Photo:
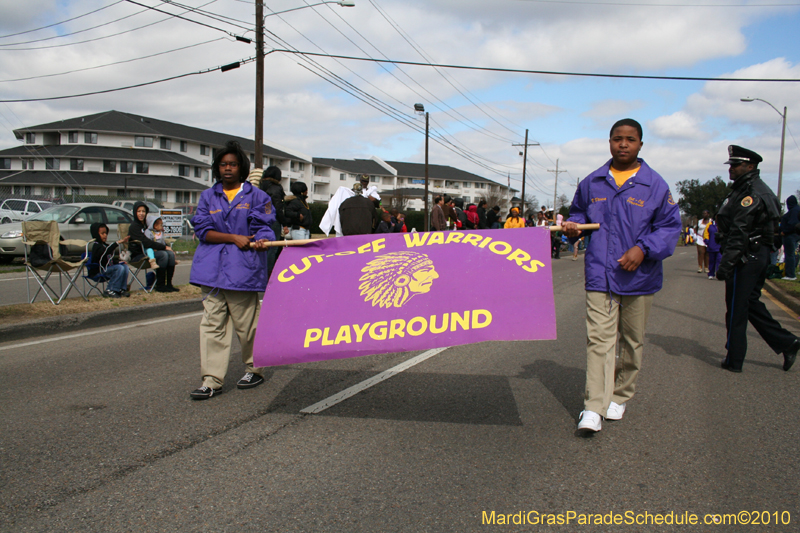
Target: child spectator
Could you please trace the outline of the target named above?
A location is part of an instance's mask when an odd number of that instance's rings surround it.
[[[381,217],[381,221],[376,229],[375,233],[392,233],[397,231],[396,224],[393,224],[391,218],[392,218],[390,213],[382,210]]]
[[[408,230],[405,223],[405,215],[402,213],[398,213],[397,216],[397,223],[400,227],[400,229],[396,231],[400,232],[404,232],[402,233],[408,232]]]
[[[145,235],[154,242],[167,246],[165,235],[163,229],[163,221],[158,215],[151,215],[147,215],[148,228],[145,232]],[[150,259],[152,269],[158,268],[157,264],[153,266],[155,262],[155,256],[152,248],[146,248],[145,251]],[[175,263],[176,265],[180,263],[176,258]]]
[[[102,297],[118,298],[122,296],[129,297],[130,295],[127,289],[127,283],[129,271],[128,265],[118,260],[115,256],[120,244],[128,241],[129,236],[110,245],[107,242],[109,230],[107,225],[103,223],[93,223],[90,227],[90,232],[95,242],[92,249],[88,275],[92,277],[104,272],[109,280]]]

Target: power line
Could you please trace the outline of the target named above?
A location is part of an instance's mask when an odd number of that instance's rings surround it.
[[[235,38],[238,36],[228,31],[202,22],[191,19],[159,9],[155,7],[140,3],[134,0],[124,0],[130,3],[141,6],[154,11],[170,15],[172,17],[187,21],[196,24],[219,31],[221,31]],[[214,1],[208,3],[213,3],[217,0],[212,0]],[[192,7],[189,11],[193,11]]]
[[[24,81],[58,76],[98,69],[116,65],[128,63],[159,56],[196,47],[226,39],[222,37],[170,50],[149,55],[100,65],[56,73],[5,80],[0,80],[1,83]]]
[[[41,27],[33,29],[6,35],[0,36],[0,39],[31,33],[52,27],[64,24],[98,12],[103,10],[114,6],[123,2],[125,0],[119,0],[111,4],[83,14],[75,17]]]
[[[236,68],[241,65],[254,61],[256,57],[250,57],[231,64],[214,67],[199,71],[177,75],[157,80],[110,89],[96,91],[78,94],[39,98],[21,99],[6,99],[0,100],[0,103],[10,103],[33,102],[48,101],[75,98],[121,91],[129,89],[142,87],[191,76],[203,74],[223,69]]]
[[[493,67],[482,67],[446,64],[440,64],[408,61],[368,58],[349,56],[276,49],[272,51],[304,55],[370,62],[378,62],[402,65],[410,65],[468,70],[531,74],[588,77],[627,79],[664,80],[677,81],[723,81],[746,82],[788,82],[793,83],[800,82],[800,79],[760,78],[697,77],[679,76],[659,76],[637,75],[610,74],[530,70]]]
[[[791,7],[800,5],[799,3],[763,4],[664,4],[642,3],[599,2],[583,1],[577,0],[573,1],[569,0],[519,0],[528,2],[543,3],[568,4],[583,5],[599,5],[618,6],[641,7],[731,7],[735,8],[758,7]]]

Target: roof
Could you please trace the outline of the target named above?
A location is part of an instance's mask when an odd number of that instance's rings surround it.
[[[17,139],[23,139],[25,132],[68,131],[66,130],[116,133],[165,137],[183,140],[188,140],[219,147],[223,147],[228,140],[236,140],[246,152],[255,152],[255,141],[248,139],[228,134],[216,132],[125,112],[111,110],[103,112],[14,130]],[[264,144],[264,156],[303,161],[308,160]]]
[[[494,185],[501,185],[496,182],[468,172],[449,166],[429,164],[429,178],[457,181],[482,182]],[[398,177],[405,177],[424,178],[425,174],[425,165],[422,163],[415,163],[388,161],[386,163],[398,170]]]
[[[0,171],[0,185],[37,185],[71,187],[90,187],[125,188],[127,179],[127,189],[147,189],[197,191],[204,191],[208,187],[178,176],[171,176],[115,173],[72,171],[38,171],[34,170],[18,171],[7,171]]]
[[[393,176],[389,171],[374,160],[354,159],[356,160],[346,159],[320,158],[313,157],[313,163],[317,165],[324,165],[353,174],[381,175],[382,176]]]
[[[412,198],[423,198],[425,192],[423,188],[398,188],[393,190],[386,190],[380,192],[381,196],[402,196]],[[429,190],[429,194],[433,193]]]
[[[57,145],[38,146],[26,145],[14,147],[4,150],[0,150],[0,157],[33,157],[40,159],[53,157],[58,158],[67,157],[71,158],[153,162],[186,164],[196,166],[209,167],[208,164],[191,158],[179,153],[164,150],[120,147],[110,147],[98,145],[73,144]]]

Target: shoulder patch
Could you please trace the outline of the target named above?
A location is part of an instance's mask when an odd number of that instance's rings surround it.
[[[676,203],[673,198],[670,191],[670,193],[668,193],[668,204],[671,205],[676,205]]]
[[[744,207],[750,207],[753,203],[753,198],[750,196],[746,196],[748,197],[743,198],[741,202],[741,206]]]

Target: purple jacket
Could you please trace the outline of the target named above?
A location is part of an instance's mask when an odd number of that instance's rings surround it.
[[[196,213],[193,219],[196,235],[200,241],[193,260],[190,278],[192,284],[228,290],[249,291],[264,291],[267,283],[267,253],[251,250],[243,251],[233,244],[217,244],[205,242],[205,237],[209,230],[213,230],[224,233],[254,236],[255,240],[264,239],[275,240],[275,236],[270,226],[276,219],[269,195],[247,182],[243,182],[243,188],[230,205],[223,191],[222,183],[218,183],[201,194]]]
[[[600,229],[592,232],[585,258],[585,287],[587,291],[611,292],[623,295],[640,295],[653,294],[661,289],[663,280],[662,261],[673,254],[681,231],[681,222],[679,209],[664,179],[639,158],[641,167],[637,174],[618,189],[609,171],[611,160],[583,180],[579,185],[570,208],[569,221],[579,223],[600,223]],[[633,273],[623,270],[617,261],[633,245],[637,245],[645,252],[645,259]]]
[[[708,252],[716,253],[720,252],[720,244],[716,240],[717,228],[715,222],[711,221],[707,227],[709,238],[705,242]]]

